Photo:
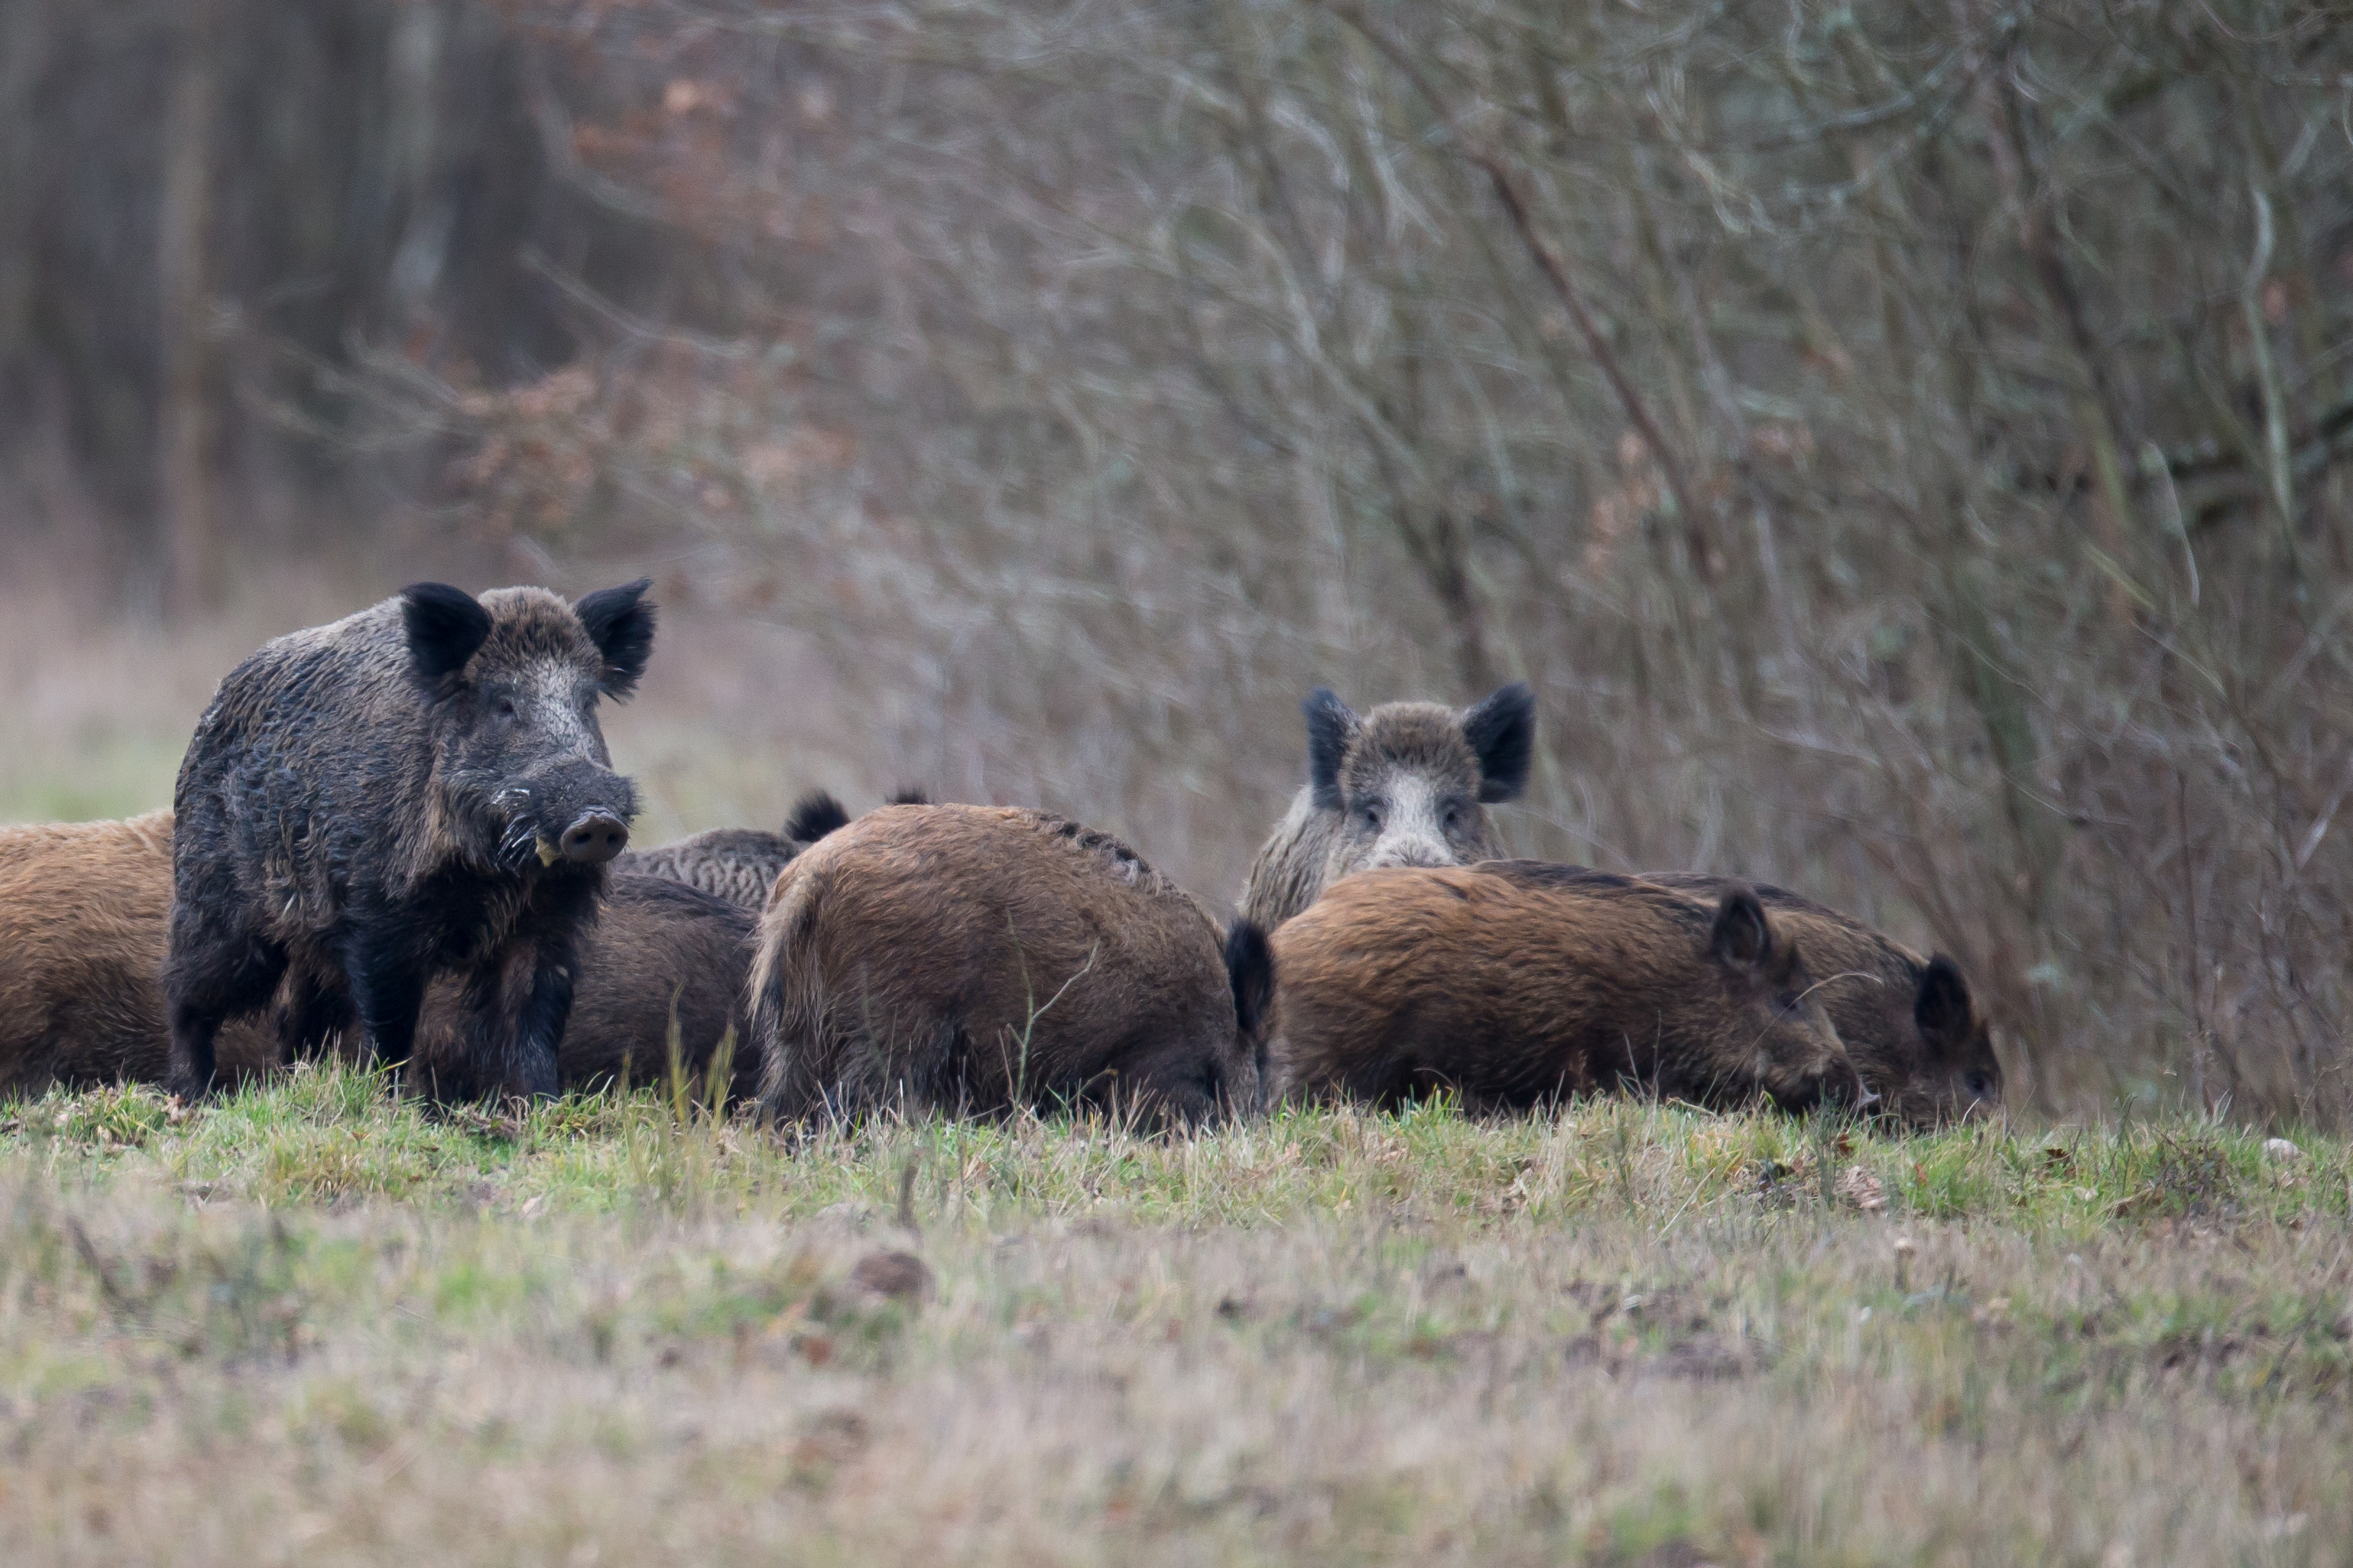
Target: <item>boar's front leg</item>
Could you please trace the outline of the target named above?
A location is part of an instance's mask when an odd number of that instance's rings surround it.
[[[559,1048],[573,1004],[577,952],[571,938],[543,932],[491,960],[470,994],[471,1007],[470,1050],[480,1083],[501,1097],[553,1098],[559,1090]],[[500,984],[492,973],[523,984]]]
[[[344,965],[353,1007],[357,1014],[373,1060],[379,1066],[404,1067],[410,1058],[427,981],[426,965],[410,946],[389,932],[365,926],[353,933],[345,947]]]
[[[280,1062],[311,1059],[332,1048],[348,1053],[353,1045],[348,1036],[357,1019],[343,977],[331,968],[311,963],[292,964],[280,990],[277,1026]]]

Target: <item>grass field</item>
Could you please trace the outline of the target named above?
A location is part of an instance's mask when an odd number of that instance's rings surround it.
[[[140,1089],[0,1105],[0,1537],[13,1560],[68,1563],[1226,1563],[1229,1562],[2327,1563],[2353,1554],[2353,1163],[2343,1142],[2300,1136],[2292,1153],[2242,1131],[2188,1121],[2034,1133],[1988,1126],[1901,1140],[1835,1124],[1602,1101],[1550,1120],[1474,1122],[1440,1105],[1398,1116],[1316,1111],[1165,1142],[1089,1122],[892,1123],[782,1139],[659,1094],[565,1100],[517,1119],[421,1110],[364,1075],[325,1067],[189,1114]]]

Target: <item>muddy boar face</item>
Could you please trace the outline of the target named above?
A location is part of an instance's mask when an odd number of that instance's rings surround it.
[[[634,690],[650,650],[655,609],[642,598],[648,581],[590,595],[573,605],[540,589],[497,590],[478,600],[447,584],[419,584],[404,591],[404,614],[414,676],[431,705],[436,774],[460,821],[453,825],[493,863],[519,874],[568,863],[600,866],[624,848],[638,801],[631,783],[613,771],[596,714],[600,696],[624,699]]]
[[[1870,1093],[1849,1063],[1836,1030],[1820,1005],[1814,979],[1795,942],[1772,922],[1752,889],[1736,885],[1723,892],[1709,939],[1709,956],[1723,987],[1730,1034],[1721,1042],[1725,1077],[1762,1085],[1780,1102],[1793,1105],[1822,1098],[1852,1105]]]
[[[1883,1112],[1915,1128],[1994,1114],[2001,1104],[2001,1074],[1987,1020],[1976,1010],[1965,978],[1952,961],[1939,954],[1924,966],[1914,995],[1889,997],[1889,1010],[1903,1016],[1890,1018],[1883,1037],[1905,1041],[1908,1047],[1902,1060],[1860,1064],[1881,1093]]]
[[[1514,799],[1525,787],[1533,749],[1533,693],[1517,682],[1501,688],[1478,705],[1458,712],[1432,704],[1388,703],[1360,718],[1326,688],[1315,690],[1304,703],[1310,742],[1311,782],[1316,808],[1337,813],[1342,824],[1328,872],[1335,879],[1350,871],[1386,867],[1440,867],[1464,864],[1489,857],[1487,805]]]

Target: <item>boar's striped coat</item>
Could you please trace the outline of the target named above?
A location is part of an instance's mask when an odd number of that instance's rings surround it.
[[[839,800],[823,792],[814,792],[798,802],[781,833],[754,828],[725,827],[707,830],[645,850],[625,850],[613,861],[613,873],[664,877],[754,911],[763,908],[777,877],[803,847],[850,821]]]
[[[960,805],[907,805],[879,808],[803,851],[779,880],[762,920],[752,982],[754,1032],[764,1057],[763,1105],[786,1120],[901,1107],[974,1113],[1079,1102],[1132,1109],[1155,1119],[1198,1120],[1257,1104],[1261,1072],[1256,1034],[1268,984],[1264,938],[1242,926],[1225,942],[1208,909],[1110,837],[1038,811]]]
[[[1534,862],[1493,860],[1472,868],[1376,869],[1347,878],[1273,934],[1277,997],[1269,1027],[1272,1094],[1298,1098],[1344,1096],[1386,1104],[1447,1088],[1476,1111],[1530,1107],[1588,1092],[1628,1088],[1705,1104],[1737,1104],[1760,1094],[1793,1110],[1849,1092],[1850,1077],[1834,1030],[1811,999],[1808,961],[1748,890],[1735,886],[1713,902],[1621,877]]]

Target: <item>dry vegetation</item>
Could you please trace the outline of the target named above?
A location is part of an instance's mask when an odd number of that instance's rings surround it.
[[[883,1124],[781,1144],[663,1097],[562,1101],[521,1120],[428,1120],[364,1076],[312,1071],[188,1118],[143,1090],[59,1096],[0,1110],[0,1525],[16,1551],[52,1563],[502,1562],[1763,1562],[2336,1563],[2353,1521],[2353,1289],[2345,1146],[2310,1138],[2287,1160],[2211,1124],[2022,1135],[1990,1127],[1892,1142],[1845,1126],[1620,1104],[1485,1125],[1433,1106],[1399,1118],[1317,1112],[1166,1143],[1068,1121]]]

